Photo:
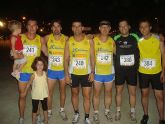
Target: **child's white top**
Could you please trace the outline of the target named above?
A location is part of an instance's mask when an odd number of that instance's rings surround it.
[[[48,90],[47,79],[46,74],[44,71],[42,76],[38,76],[36,72],[34,72],[34,75],[35,77],[32,84],[32,90],[31,95],[32,93],[32,99],[40,100],[44,100],[43,99],[48,97]]]

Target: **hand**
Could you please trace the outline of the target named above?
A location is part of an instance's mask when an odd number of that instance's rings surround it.
[[[91,84],[94,80],[94,73],[90,73],[88,79],[90,83],[91,81]]]
[[[20,53],[18,53],[18,57],[21,58],[25,57],[24,56],[22,52]]]
[[[27,91],[26,89],[23,93],[23,96],[26,96],[27,95]]]
[[[14,53],[14,58],[16,59],[20,59],[24,57],[25,56],[21,53]]]
[[[65,83],[71,86],[72,84],[72,82],[70,76],[65,76]]]
[[[94,35],[92,34],[88,34],[86,35],[87,39],[93,39],[94,37]]]

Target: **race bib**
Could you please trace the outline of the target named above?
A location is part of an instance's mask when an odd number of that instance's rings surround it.
[[[135,62],[134,55],[120,55],[120,65],[123,66],[133,66]]]
[[[23,54],[27,56],[36,56],[37,54],[37,47],[36,46],[28,45],[24,45]]]
[[[97,58],[97,62],[101,64],[106,64],[111,63],[112,59],[112,55],[107,53],[98,53]]]
[[[153,59],[143,59],[140,64],[140,66],[145,68],[148,69],[154,68],[156,65],[156,61]]]
[[[84,58],[73,58],[72,65],[73,63],[73,68],[76,69],[86,69],[86,59]]]
[[[51,55],[49,58],[49,62],[53,65],[60,66],[58,65],[63,65],[63,56],[61,55]]]

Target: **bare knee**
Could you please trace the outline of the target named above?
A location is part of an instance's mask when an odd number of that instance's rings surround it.
[[[90,101],[90,95],[85,95],[84,97],[84,101]]]
[[[159,94],[155,96],[157,97],[156,98],[158,102],[160,102],[164,101],[164,97],[163,94]]]
[[[119,97],[123,96],[122,95],[122,91],[117,90],[116,92],[116,96]]]
[[[142,89],[142,97],[149,97],[149,92],[147,91],[143,91]]]
[[[136,92],[132,91],[131,93],[130,91],[130,96],[132,97],[136,97]]]
[[[95,91],[93,95],[94,98],[98,98],[100,96],[100,92],[99,91]]]
[[[72,89],[72,97],[78,97],[79,93],[78,91],[73,91]]]
[[[26,94],[22,93],[19,94],[19,99],[25,99],[26,98]]]
[[[49,90],[49,96],[52,97],[53,95],[53,90]]]

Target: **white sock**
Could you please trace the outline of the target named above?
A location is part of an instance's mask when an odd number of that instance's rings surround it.
[[[135,112],[135,108],[133,107],[132,106],[130,111],[132,112]]]
[[[109,111],[110,113],[110,109],[105,109],[105,110],[106,115]]]
[[[24,118],[20,117],[19,120],[24,120]]]
[[[117,112],[118,112],[122,109],[120,107],[116,107]]]
[[[48,110],[48,113],[52,113],[52,110]]]
[[[99,111],[97,110],[95,110],[94,113],[99,113]]]
[[[64,111],[64,108],[60,108],[60,111]]]

